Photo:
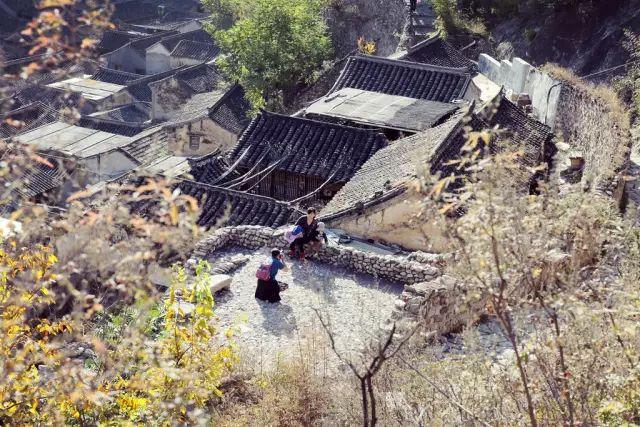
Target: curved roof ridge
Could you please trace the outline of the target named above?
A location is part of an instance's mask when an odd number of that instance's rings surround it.
[[[463,75],[470,75],[466,67],[449,67],[418,62],[401,59],[390,59],[390,58],[361,54],[351,55],[350,60],[353,58],[362,58],[376,62],[392,64],[398,64],[414,68],[445,72]]]

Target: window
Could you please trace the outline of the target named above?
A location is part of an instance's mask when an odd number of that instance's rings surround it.
[[[200,145],[200,136],[198,135],[190,135],[189,144],[189,149],[192,150],[198,150]]]

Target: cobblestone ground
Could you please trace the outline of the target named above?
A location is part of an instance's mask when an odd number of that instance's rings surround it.
[[[255,272],[260,262],[267,259],[268,253],[265,249],[256,251],[238,251],[219,253],[220,258],[239,252],[250,256],[250,261],[234,273],[230,291],[225,291],[216,295],[216,313],[223,327],[236,326],[238,330],[235,340],[244,359],[248,358],[261,366],[268,366],[280,359],[296,356],[309,349],[310,343],[326,342],[326,337],[318,320],[316,309],[328,320],[334,333],[337,347],[344,352],[357,352],[379,332],[379,327],[390,317],[395,300],[403,290],[402,285],[351,272],[344,269],[309,261],[302,262],[285,260],[292,270],[278,273],[278,280],[289,283],[289,289],[281,293],[282,303],[272,304],[256,300],[254,296],[256,283]],[[335,358],[324,346],[320,346],[329,359]]]

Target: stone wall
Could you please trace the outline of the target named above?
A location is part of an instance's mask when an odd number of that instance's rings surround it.
[[[538,120],[552,128],[555,126],[557,110],[562,87],[561,82],[544,73],[520,58],[515,58],[511,61],[506,60],[498,61],[486,54],[481,54],[478,61],[479,71],[495,83],[504,87],[507,93],[527,93],[531,96],[534,115]]]
[[[335,57],[339,58],[347,54],[357,47],[357,39],[360,37],[376,43],[376,55],[387,56],[395,52],[405,25],[407,14],[407,6],[403,0],[335,0],[330,3],[326,13],[326,20],[333,43]]]
[[[464,326],[475,322],[483,312],[483,304],[476,304],[468,308],[464,301],[464,287],[457,283],[453,277],[441,275],[447,259],[444,256],[419,252],[407,256],[397,255],[383,255],[362,251],[346,246],[325,246],[318,252],[308,257],[317,261],[347,268],[359,272],[402,283],[406,286],[401,298],[397,301],[393,319],[403,319],[422,320],[427,330],[440,334],[459,329]],[[284,238],[284,231],[258,226],[237,226],[218,229],[197,244],[192,255],[194,259],[209,259],[217,251],[229,246],[238,246],[253,249],[264,247],[275,247],[284,248],[289,245]]]
[[[425,330],[439,335],[454,331],[458,331],[474,323],[485,310],[486,304],[486,299],[478,299],[468,293],[466,288],[453,277],[444,275],[433,280],[405,286],[401,299],[397,301],[394,314],[395,318],[406,318],[421,319]]]
[[[599,193],[614,197],[619,204],[622,193],[616,191],[622,173],[629,160],[631,139],[624,114],[611,106],[612,101],[598,98],[585,89],[564,84],[558,106],[556,130],[565,142],[580,152],[585,161],[583,173],[583,182]]]
[[[481,53],[478,63],[479,71],[499,85],[503,85],[507,94],[528,93],[531,97],[534,117],[551,127],[561,138],[566,143],[580,153],[585,162],[582,180],[584,187],[594,190],[596,194],[606,195],[613,198],[620,207],[624,197],[624,186],[620,183],[629,159],[631,138],[629,132],[629,122],[614,93],[596,89],[564,72],[560,74],[552,69],[553,74],[541,71],[520,58],[515,58],[511,61],[504,60],[499,62],[488,55]]]

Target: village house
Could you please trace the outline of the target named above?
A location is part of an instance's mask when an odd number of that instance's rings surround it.
[[[216,91],[197,94],[186,100],[179,110],[170,112],[162,111],[165,116],[169,121],[165,127],[171,134],[171,151],[179,155],[192,156],[200,156],[209,154],[215,151],[228,152],[235,146],[242,132],[249,122],[248,115],[251,106],[244,98],[244,90],[238,85],[234,85],[230,88],[226,87]]]
[[[58,82],[48,84],[46,87],[64,94],[69,92],[78,94],[83,101],[80,106],[79,111],[83,114],[90,114],[94,112],[107,109],[132,102],[132,98],[126,90],[126,86],[118,84],[109,83],[93,79],[91,75],[84,75],[79,77],[74,77]]]
[[[150,114],[151,107],[148,103],[134,102],[133,103],[125,105],[106,111],[101,111],[88,115],[83,116],[78,123],[79,126],[95,129],[126,136],[133,136],[141,132],[151,125]]]
[[[500,92],[501,88],[500,84],[493,81],[482,73],[478,72],[479,68],[477,63],[467,58],[458,50],[439,35],[441,34],[437,34],[410,47],[406,50],[397,52],[389,57],[391,59],[403,60],[438,66],[463,70],[471,75],[471,86],[475,88],[475,101],[486,102],[492,99]],[[471,100],[471,95],[466,99]]]
[[[194,62],[181,64],[176,67],[171,66],[171,55],[174,49],[183,41],[198,42],[215,48],[210,35],[201,29],[185,33],[180,33],[162,38],[161,40],[147,48],[146,53],[146,74],[155,74],[167,71],[173,68],[177,68],[183,65],[196,65],[207,61]]]
[[[134,137],[129,137],[59,122],[55,122],[21,134],[14,141],[33,147],[50,164],[38,164],[34,170],[27,171],[15,186],[11,205],[14,209],[23,200],[37,201],[46,199],[48,204],[64,206],[69,195],[78,190],[90,187],[97,188],[115,180],[123,179],[133,172],[139,171],[148,174],[170,178],[181,177],[189,172],[189,165],[187,157],[176,155],[170,151],[171,134],[161,126],[152,127],[141,132]]]
[[[460,107],[461,103],[448,103],[418,99],[350,88],[343,88],[321,98],[303,110],[304,117],[347,125],[379,129],[386,135],[389,140],[393,140],[419,132],[442,122]]]
[[[351,179],[321,211],[320,218],[330,226],[357,237],[394,244],[412,250],[445,251],[437,226],[417,217],[424,196],[416,191],[420,176],[448,176],[456,172],[455,167],[448,162],[459,157],[460,151],[467,140],[466,129],[478,130],[496,128],[498,138],[489,145],[490,152],[495,153],[505,150],[522,150],[523,154],[518,160],[523,169],[514,175],[514,185],[525,194],[535,190],[537,180],[543,178],[542,174],[530,171],[536,166],[550,162],[553,153],[552,134],[549,128],[527,116],[525,112],[502,96],[489,103],[481,112],[457,113],[443,124],[397,141],[374,154]]]
[[[211,37],[207,32],[200,28],[186,32],[171,30],[135,38],[114,50],[105,53],[102,57],[108,68],[125,71],[133,73],[150,75],[160,73],[171,69],[170,56],[174,48],[183,40],[193,41],[208,44],[213,44]]]
[[[146,59],[147,49],[160,41],[166,37],[178,34],[175,30],[147,36],[131,41],[119,48],[102,56],[108,68],[139,74],[148,74],[146,71],[147,63]]]
[[[479,90],[471,81],[471,76],[467,70],[463,69],[443,67],[415,62],[404,61],[366,55],[359,55],[348,58],[337,80],[329,93],[333,93],[345,88],[350,88],[431,101],[448,102],[464,99],[471,101],[479,98]]]
[[[189,40],[181,40],[169,55],[169,66],[171,69],[180,67],[197,65],[203,63],[208,63],[214,60],[220,52],[220,48],[215,44]]]
[[[279,200],[291,201],[313,193],[313,199],[327,200],[352,177],[359,167],[377,151],[387,144],[387,140],[382,133],[371,130],[351,127],[262,111],[251,123],[241,137],[231,156],[236,165],[235,169],[246,177],[242,180],[233,184],[232,188],[250,191]]]
[[[86,169],[93,171],[95,181],[114,178],[136,167],[137,163],[124,152],[120,148],[131,142],[130,138],[124,136],[87,128],[72,125],[62,122],[55,122],[22,134],[15,138],[17,142],[30,146],[41,152],[64,157],[70,157],[78,159]]]

